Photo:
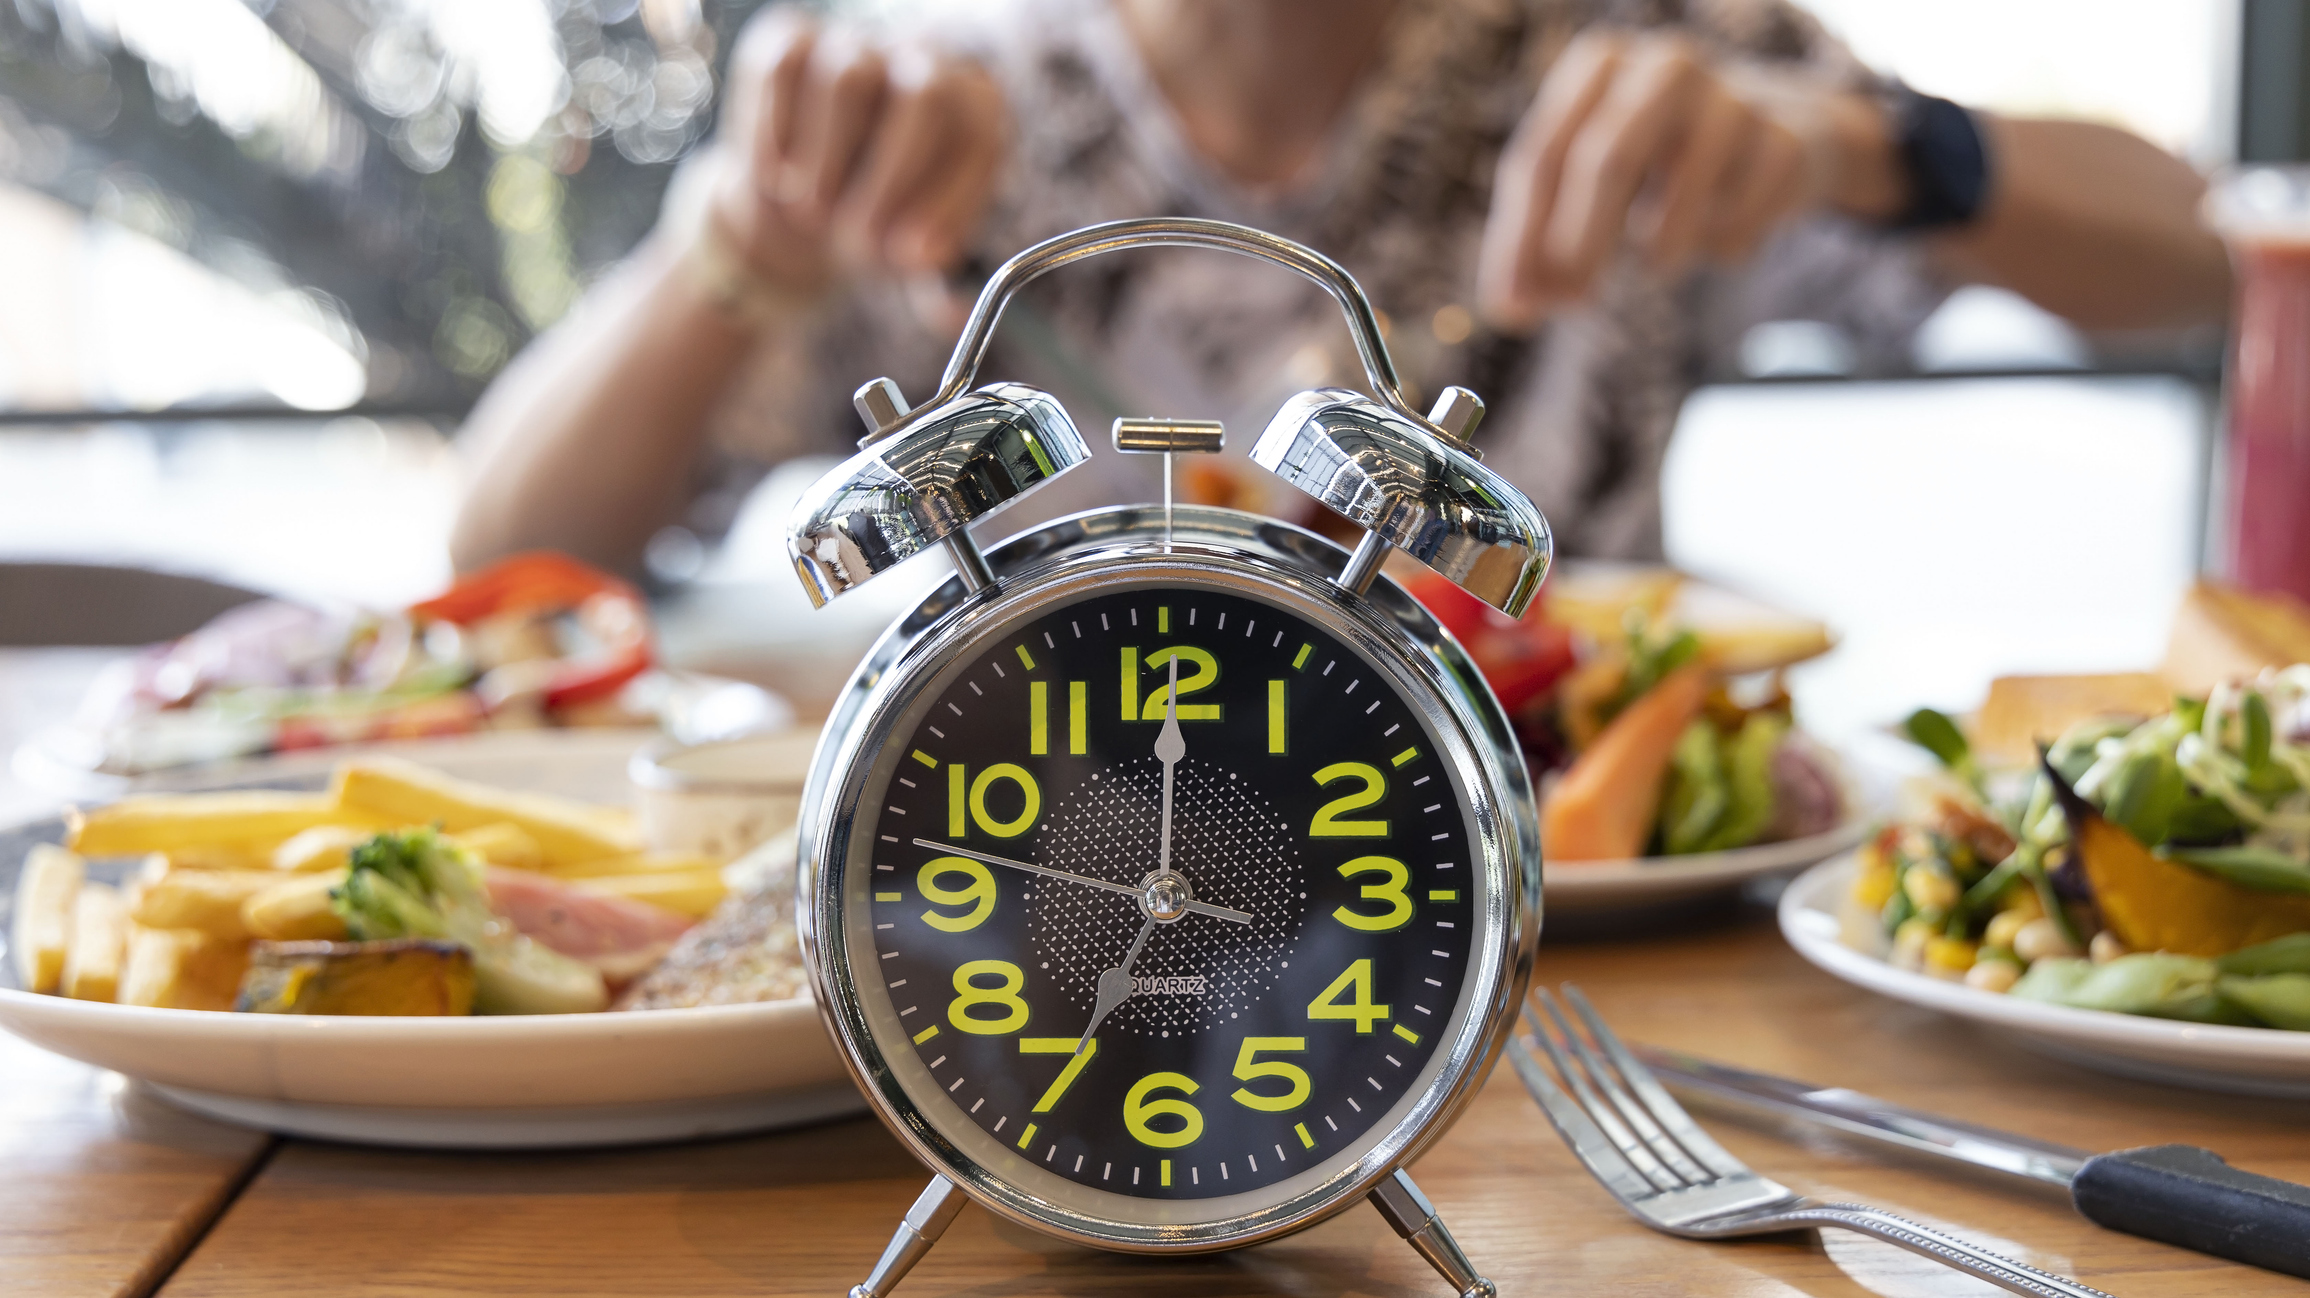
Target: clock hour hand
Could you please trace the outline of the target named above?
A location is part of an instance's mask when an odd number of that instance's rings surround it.
[[[1095,1008],[1090,1022],[1079,1039],[1074,1053],[1079,1054],[1088,1044],[1104,1018],[1131,995],[1134,987],[1131,971],[1157,924],[1157,920],[1150,916],[1143,924],[1120,965],[1102,972],[1097,981]]]
[[[995,865],[1139,898],[1144,892],[1142,886],[1112,882],[987,853],[959,845],[920,838],[911,840],[915,846],[966,857]],[[1248,913],[1197,900],[1184,903],[1189,912],[1241,924],[1251,924],[1255,917]]]

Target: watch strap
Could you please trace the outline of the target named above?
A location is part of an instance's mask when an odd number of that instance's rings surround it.
[[[1904,210],[1885,223],[1892,229],[1919,230],[1953,227],[1973,222],[1987,202],[1991,178],[1991,162],[1984,134],[1972,112],[1947,99],[1922,94],[1895,80],[1882,91],[1889,131],[1906,179],[1909,198]]]

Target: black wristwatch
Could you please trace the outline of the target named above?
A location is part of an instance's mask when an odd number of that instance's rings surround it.
[[[1990,161],[1984,135],[1972,113],[1954,102],[1918,92],[1897,81],[1889,81],[1880,89],[1889,131],[1900,158],[1910,196],[1905,209],[1885,223],[1889,228],[1908,230],[1944,228],[1970,223],[1986,204],[1990,182]]]

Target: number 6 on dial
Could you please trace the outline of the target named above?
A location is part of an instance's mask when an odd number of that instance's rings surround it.
[[[1195,1081],[1181,1073],[1165,1071],[1149,1074],[1131,1087],[1125,1099],[1125,1124],[1131,1135],[1144,1144],[1159,1148],[1179,1148],[1193,1143],[1202,1134],[1204,1123],[1200,1111],[1183,1099],[1171,1098],[1149,1099],[1151,1093],[1161,1090],[1176,1090],[1185,1095],[1193,1095],[1199,1088]],[[1158,1131],[1150,1124],[1154,1118],[1167,1116],[1182,1119],[1182,1127],[1173,1131]]]

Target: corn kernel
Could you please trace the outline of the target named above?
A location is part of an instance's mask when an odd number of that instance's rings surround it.
[[[2017,957],[2027,965],[2048,957],[2073,957],[2081,954],[2050,917],[2040,916],[2022,925],[2015,933],[2012,949]]]
[[[2104,964],[2130,953],[2129,948],[2112,933],[2105,931],[2095,934],[2089,943],[2088,954],[2094,964]]]
[[[1943,936],[1933,936],[1925,944],[1923,961],[1926,971],[1937,976],[1953,978],[1961,976],[1974,965],[1978,951],[1978,944],[1966,939]]]
[[[1983,942],[1985,946],[2010,951],[2013,947],[2016,935],[2027,924],[2040,917],[2017,909],[2010,909],[2001,912],[1992,918],[1986,926]]]
[[[2017,879],[1999,898],[2000,912],[2021,914],[2026,918],[2035,918],[2045,914],[2042,901],[2036,889]]]
[[[1902,874],[1902,887],[1919,912],[1930,914],[1945,914],[1956,905],[1961,896],[1961,889],[1955,880],[1943,871],[1928,867],[1914,866]]]
[[[1898,873],[1885,855],[1870,848],[1863,851],[1852,887],[1852,896],[1857,906],[1872,912],[1880,910],[1890,898],[1898,881]]]
[[[1895,932],[1888,960],[1895,967],[1911,971],[1921,969],[1926,946],[1937,934],[1938,928],[1932,921],[1921,918],[1913,918],[1902,923]]]
[[[1967,986],[1998,993],[2008,992],[2019,979],[2022,971],[2018,963],[1999,957],[1983,956],[1965,974],[1964,981]]]

